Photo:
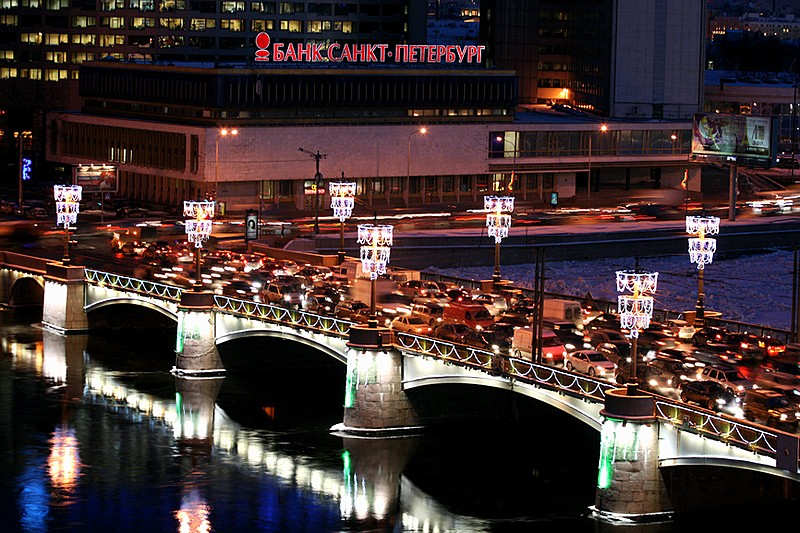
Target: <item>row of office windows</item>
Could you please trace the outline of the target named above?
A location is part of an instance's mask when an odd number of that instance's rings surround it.
[[[684,154],[689,152],[691,141],[691,129],[686,129],[672,130],[611,130],[603,132],[597,131],[546,131],[524,132],[495,132],[490,135],[489,158],[559,157],[570,156],[638,156],[658,154]]]
[[[55,82],[68,79],[77,79],[78,70],[58,69],[20,68],[8,68],[2,67],[0,70],[0,79],[5,79],[18,78],[29,79],[39,81],[51,81]]]
[[[89,61],[94,61],[96,58],[96,54],[89,52],[79,52],[69,53],[62,51],[46,51],[43,56],[39,55],[28,59],[40,60],[43,58],[44,62],[60,64],[78,64]],[[8,50],[0,49],[0,60],[13,61],[18,58],[14,50]],[[11,77],[17,77],[15,75]]]
[[[137,129],[67,122],[63,124],[62,135],[62,154],[66,156],[86,158],[90,160],[129,164],[160,169],[183,171],[186,167],[186,135],[179,133],[141,130]]]
[[[189,11],[204,13],[226,13],[249,12],[282,15],[291,15],[307,13],[314,15],[346,17],[357,14],[364,16],[386,17],[403,15],[405,8],[401,2],[393,2],[383,6],[380,0],[370,3],[321,2],[317,3],[293,2],[269,2],[233,0],[225,0],[221,2],[212,0],[102,0],[99,3],[99,10],[104,12],[128,9],[142,11],[164,12]],[[66,10],[72,8],[97,9],[94,0],[85,0],[76,2],[69,0],[0,0],[0,11],[18,8],[42,9],[50,11]]]

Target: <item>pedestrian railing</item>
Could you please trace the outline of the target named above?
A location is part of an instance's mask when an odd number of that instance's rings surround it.
[[[344,337],[348,335],[351,326],[356,325],[352,322],[334,317],[312,313],[296,309],[292,309],[275,305],[250,301],[215,294],[214,301],[218,309],[229,312],[235,315],[281,324],[289,325],[309,330],[319,331],[339,337]]]
[[[112,273],[89,269],[85,269],[85,275],[88,282],[99,286],[122,290],[155,297],[174,302],[179,302],[184,289],[181,287],[135,278]]]

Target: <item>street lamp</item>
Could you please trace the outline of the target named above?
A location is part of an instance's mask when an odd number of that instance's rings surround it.
[[[358,242],[360,246],[360,256],[363,272],[369,275],[371,281],[370,304],[370,315],[367,327],[376,328],[378,324],[376,312],[376,285],[378,276],[385,274],[387,265],[390,259],[390,252],[393,241],[393,225],[386,225],[360,224],[358,228]]]
[[[321,154],[318,149],[317,152],[312,152],[299,147],[298,151],[309,154],[315,160],[316,168],[313,185],[315,211],[314,234],[320,234],[319,223],[319,191],[323,181],[323,176],[320,172],[320,160],[326,158],[328,154]],[[324,194],[324,188],[323,190],[323,196]]]
[[[511,142],[513,149],[513,153],[512,168],[511,179],[508,186],[509,191],[513,190],[513,185],[515,178],[516,165],[517,151],[517,145],[516,132],[514,132],[514,136],[510,139],[507,139],[503,136],[496,136],[496,142],[504,142],[503,148],[504,156],[505,158],[505,142]]]
[[[218,192],[218,187],[219,153],[218,155],[219,143],[220,137],[226,137],[229,135],[234,136],[238,135],[238,129],[231,129],[223,128],[218,131],[218,134],[215,140],[215,171],[214,182],[213,199],[216,203]]]
[[[410,168],[411,146],[411,140],[413,136],[417,134],[424,135],[428,132],[426,127],[420,127],[419,129],[412,132],[408,135],[407,144],[407,177],[406,186],[404,190],[408,191],[410,187]],[[424,192],[423,194],[423,200],[424,198]]]
[[[636,394],[638,386],[637,377],[638,340],[639,332],[649,327],[653,312],[653,299],[651,295],[656,291],[657,285],[658,273],[636,270],[616,271],[617,292],[631,291],[631,295],[623,294],[618,296],[618,308],[620,316],[620,328],[630,330],[629,337],[631,341],[631,363],[630,374],[627,386],[627,395],[631,396]]]
[[[484,209],[487,213],[486,223],[488,236],[495,238],[495,253],[494,264],[493,283],[497,283],[501,280],[500,271],[500,242],[508,235],[511,224],[511,213],[514,208],[514,196],[484,196]]]
[[[195,290],[199,291],[202,290],[201,266],[201,251],[204,241],[208,239],[211,234],[214,214],[215,201],[184,201],[185,231],[187,235],[188,241],[194,243],[195,247]]]
[[[590,200],[591,192],[591,181],[592,171],[591,167],[592,161],[592,145],[593,133],[590,130],[588,140],[588,166],[587,189],[587,200]],[[605,133],[608,129],[607,125],[602,124],[599,129],[600,133]]]
[[[62,262],[65,266],[71,264],[69,242],[70,239],[69,234],[70,225],[76,223],[79,210],[79,204],[82,198],[82,187],[77,185],[61,186],[63,185],[54,185],[54,197],[56,205],[57,225],[63,225],[64,231],[64,245]]]
[[[689,238],[689,250],[690,262],[697,264],[698,274],[698,294],[695,312],[694,327],[702,327],[704,322],[704,268],[706,264],[711,264],[716,250],[716,239],[705,236],[718,234],[720,218],[711,216],[686,216],[686,231],[691,235],[696,235],[697,237]]]
[[[340,244],[337,258],[339,264],[343,263],[345,258],[344,241],[344,221],[351,216],[354,206],[354,200],[357,185],[356,182],[329,182],[329,192],[331,199],[331,206],[335,217],[339,218],[340,222]]]

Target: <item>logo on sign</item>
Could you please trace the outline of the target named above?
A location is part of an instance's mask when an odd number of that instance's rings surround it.
[[[266,32],[261,32],[255,38],[256,45],[255,60],[261,62],[334,62],[377,63],[387,62],[402,63],[442,63],[451,64],[455,63],[480,64],[485,46],[467,45],[430,45],[396,44],[393,49],[387,44],[346,43],[342,44],[334,42],[327,45],[318,43],[287,43],[273,42]]]

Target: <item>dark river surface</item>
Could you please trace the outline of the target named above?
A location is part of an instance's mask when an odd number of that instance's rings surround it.
[[[175,330],[121,330],[64,337],[37,326],[40,316],[0,311],[0,532],[90,531],[109,532],[310,532],[375,531],[444,532],[603,531],[618,528],[592,520],[588,510],[594,499],[600,435],[560,412],[544,411],[542,424],[477,421],[459,423],[412,438],[356,439],[330,433],[331,426],[342,421],[345,369],[340,363],[296,343],[266,337],[225,343],[219,348],[229,375],[219,380],[177,380],[168,372],[174,362]],[[625,531],[690,531],[673,522],[656,526],[625,527]],[[457,391],[468,414],[482,397],[473,390]]]

